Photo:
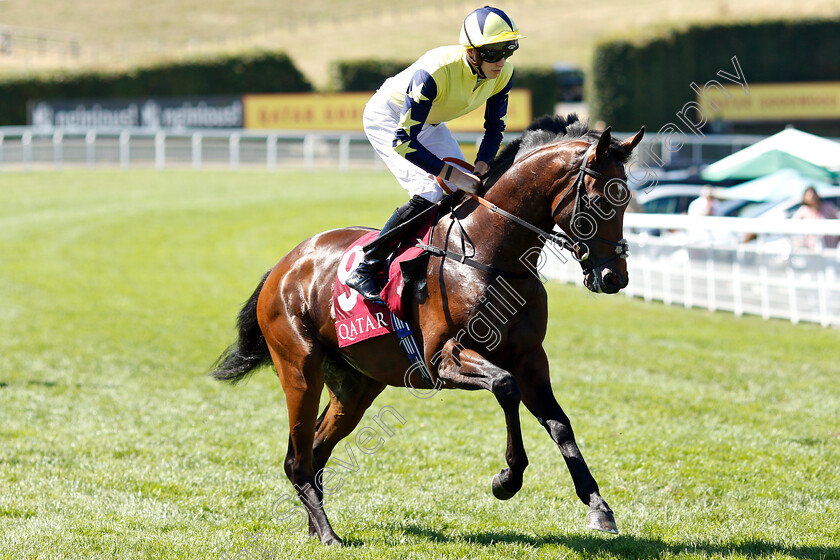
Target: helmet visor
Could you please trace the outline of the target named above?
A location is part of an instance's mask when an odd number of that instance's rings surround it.
[[[518,41],[514,40],[503,43],[495,43],[475,48],[479,57],[484,61],[491,63],[495,63],[504,58],[510,58],[519,47]]]

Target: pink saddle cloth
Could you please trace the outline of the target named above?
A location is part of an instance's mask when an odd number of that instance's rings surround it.
[[[336,330],[338,337],[339,347],[344,347],[385,334],[395,332],[391,318],[391,312],[402,321],[407,321],[406,312],[405,290],[407,281],[404,272],[414,260],[419,258],[424,254],[424,250],[414,246],[414,239],[427,244],[437,213],[433,212],[420,228],[408,236],[391,260],[387,272],[383,269],[379,274],[379,284],[385,283],[380,295],[385,305],[369,301],[345,284],[346,279],[364,257],[363,247],[375,239],[379,232],[374,230],[362,236],[347,248],[341,259],[335,279],[333,301],[336,318]]]

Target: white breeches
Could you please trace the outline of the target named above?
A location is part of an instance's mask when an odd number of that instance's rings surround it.
[[[442,198],[444,194],[435,177],[409,161],[394,150],[393,142],[400,118],[400,108],[386,95],[377,93],[367,102],[363,117],[364,130],[372,146],[410,196],[419,195],[432,202],[436,202]],[[442,159],[446,157],[462,160],[466,159],[445,122],[437,125],[425,124],[418,136],[420,143],[433,154]],[[449,189],[453,191],[457,188],[447,182]]]

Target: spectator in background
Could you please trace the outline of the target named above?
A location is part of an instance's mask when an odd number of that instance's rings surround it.
[[[838,219],[837,209],[833,203],[823,201],[813,186],[808,186],[804,192],[801,206],[796,211],[792,216],[792,219]],[[818,248],[821,243],[823,248],[836,248],[838,243],[838,236],[827,236],[805,235],[801,243],[805,248],[814,249]]]
[[[715,216],[719,215],[719,204],[714,195],[714,189],[707,184],[702,190],[699,197],[690,203],[687,209],[687,214],[690,216]]]

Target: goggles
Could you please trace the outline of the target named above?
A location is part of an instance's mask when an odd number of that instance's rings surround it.
[[[519,47],[518,40],[505,43],[498,43],[493,45],[489,45],[475,48],[480,59],[489,63],[495,63],[504,58],[510,58]]]

